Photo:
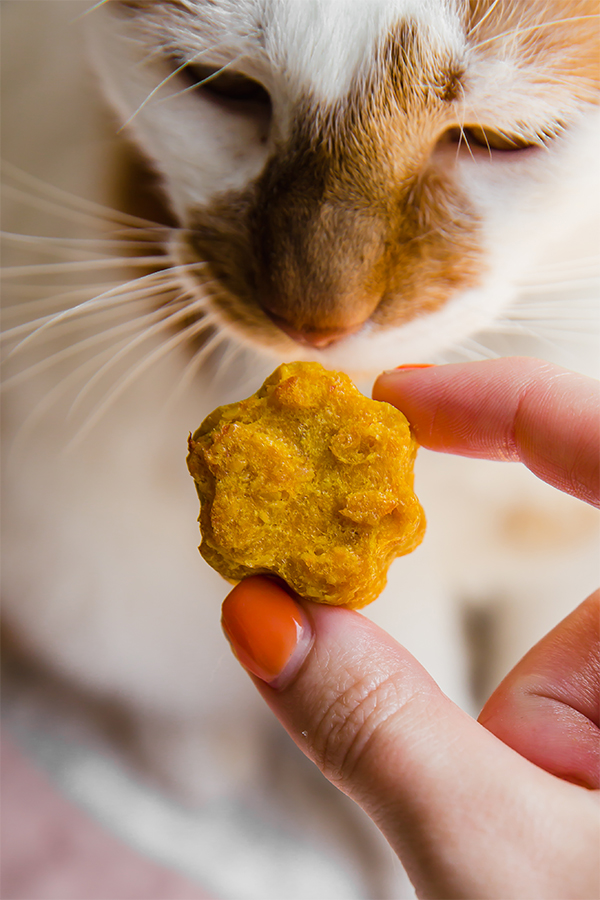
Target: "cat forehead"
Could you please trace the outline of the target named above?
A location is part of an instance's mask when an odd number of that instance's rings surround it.
[[[209,43],[212,52],[224,58],[247,60],[273,68],[293,85],[320,101],[331,102],[346,93],[355,74],[371,63],[376,50],[398,26],[407,26],[421,35],[427,50],[427,68],[445,68],[461,53],[464,43],[464,3],[460,0],[324,0],[164,0],[154,1],[152,11],[155,15],[157,6],[164,9],[168,31],[193,53],[196,48],[201,53]],[[142,1],[138,8],[149,7]]]

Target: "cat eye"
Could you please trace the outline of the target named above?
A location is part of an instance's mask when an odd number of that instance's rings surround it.
[[[199,64],[189,64],[180,70],[179,74],[187,83],[189,87],[197,87],[199,91],[225,101],[230,101],[240,104],[257,104],[270,108],[271,102],[270,95],[260,83],[238,72],[232,71],[226,68],[217,68]]]
[[[526,140],[518,136],[497,131],[486,127],[476,126],[466,126],[462,128],[454,127],[445,132],[444,138],[449,141],[458,145],[462,144],[466,147],[478,147],[488,150],[511,152],[523,150],[533,147],[540,146],[538,142]]]

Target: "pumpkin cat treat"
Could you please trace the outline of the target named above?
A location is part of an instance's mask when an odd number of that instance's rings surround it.
[[[251,574],[272,573],[281,577],[301,596],[329,604],[360,608],[375,599],[385,586],[388,567],[395,557],[411,552],[421,541],[425,530],[424,514],[413,490],[413,467],[417,449],[406,418],[392,406],[362,395],[346,375],[326,370],[318,363],[296,362],[279,366],[253,397],[219,408],[209,415],[189,440],[188,468],[195,481],[200,501],[201,555],[228,580],[236,582]]]

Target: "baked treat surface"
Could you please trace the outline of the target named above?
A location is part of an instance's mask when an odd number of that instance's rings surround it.
[[[385,586],[388,567],[394,558],[412,551],[423,540],[425,517],[413,490],[413,467],[417,449],[406,418],[391,405],[364,397],[345,374],[325,370],[319,363],[296,362],[279,366],[253,397],[214,410],[189,440],[188,466],[200,498],[201,553],[205,560],[228,580],[236,583],[251,574],[276,574],[301,596],[320,602],[358,608],[374,600]]]

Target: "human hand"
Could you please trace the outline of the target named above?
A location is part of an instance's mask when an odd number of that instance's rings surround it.
[[[447,699],[417,661],[381,629],[356,612],[299,601],[269,578],[247,578],[232,591],[223,605],[223,626],[237,656],[251,674],[260,693],[300,747],[338,787],[354,799],[378,825],[402,861],[421,898],[597,898],[600,894],[600,816],[595,789],[600,786],[600,697],[599,622],[600,592],[590,597],[529,652],[497,688],[476,722]],[[598,503],[598,390],[595,382],[531,359],[504,359],[491,362],[401,370],[379,377],[373,395],[403,409],[420,443],[435,450],[496,459],[521,460],[541,478],[589,502]]]

